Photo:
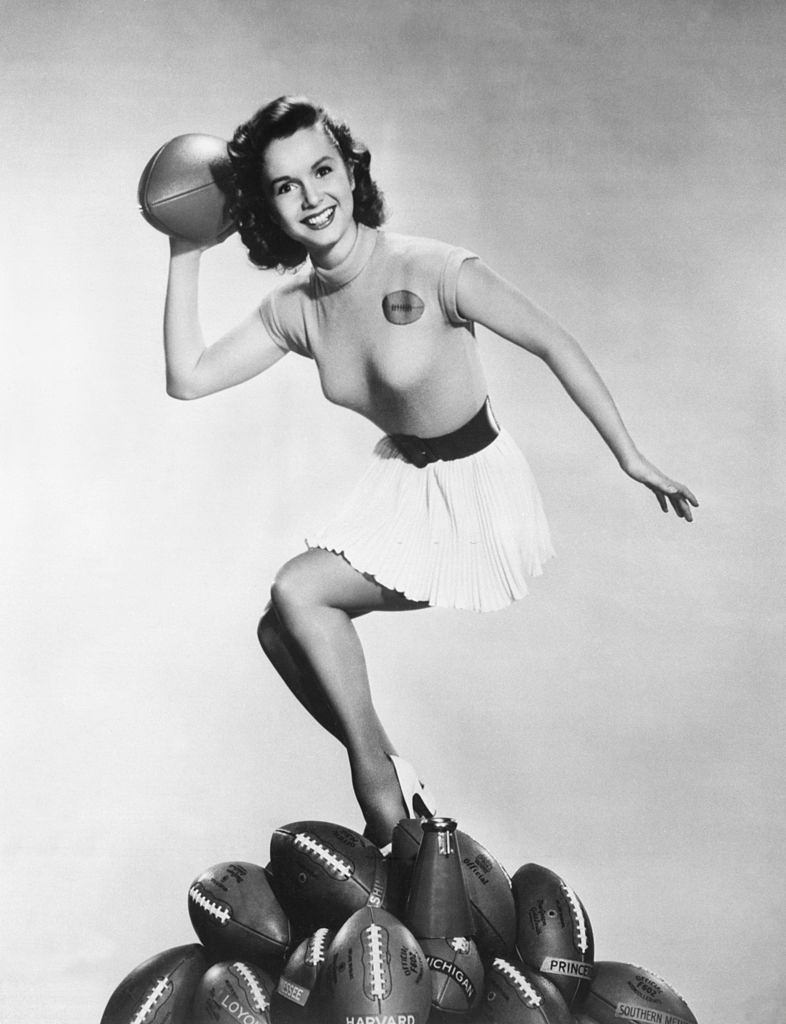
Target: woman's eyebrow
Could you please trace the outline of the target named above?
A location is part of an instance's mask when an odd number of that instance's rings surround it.
[[[334,159],[331,154],[326,154],[320,158],[311,165],[311,171],[316,170],[318,166],[327,161],[331,161]],[[281,175],[270,181],[271,186],[284,181],[292,180],[294,176],[290,175]]]

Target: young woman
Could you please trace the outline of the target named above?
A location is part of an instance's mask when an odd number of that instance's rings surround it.
[[[265,106],[237,130],[230,146],[235,182],[233,212],[252,261],[261,268],[295,268],[310,259],[311,271],[287,278],[245,320],[210,347],[204,345],[198,317],[197,284],[202,247],[172,238],[164,330],[168,394],[189,400],[230,387],[263,372],[290,351],[314,359],[325,397],[368,418],[384,432],[365,474],[337,517],[307,539],[307,549],[283,566],[272,585],[271,601],[259,625],[259,640],[275,668],[308,711],[347,748],[354,788],[371,839],[384,846],[399,818],[436,810],[410,766],[399,758],[373,707],[363,652],[352,620],[369,612],[438,606],[487,610],[502,608],[526,594],[526,576],[539,574],[552,549],[538,491],[524,457],[492,413],[472,327],[476,322],[545,361],[604,439],[625,473],[653,491],[662,509],[691,522],[696,500],[688,488],[664,475],[637,451],[601,378],[572,337],[472,253],[443,243],[378,231],[384,219],[382,197],[369,172],[370,156],[346,127],[307,99],[282,97]]]

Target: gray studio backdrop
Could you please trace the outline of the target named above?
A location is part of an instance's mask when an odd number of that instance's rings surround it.
[[[194,404],[164,396],[160,337],[167,245],[136,213],[135,182],[149,155],[170,136],[195,130],[226,136],[262,102],[284,92],[309,92],[346,117],[369,145],[396,231],[436,237],[474,250],[575,332],[606,379],[641,450],[694,489],[703,504],[693,527],[661,514],[653,498],[629,481],[541,363],[481,330],[479,335],[497,413],[528,453],[542,490],[559,554],[522,604],[494,616],[435,611],[365,620],[361,625],[379,710],[403,753],[418,765],[448,812],[513,870],[528,860],[554,868],[579,892],[594,925],[598,957],[641,962],[676,984],[702,1022],[777,1022],[786,991],[773,951],[784,947],[781,562],[784,328],[784,6],[704,0],[546,0],[263,3],[243,0],[3,4],[2,305],[3,772],[4,943],[0,1019],[18,1024],[96,1021],[113,987],[141,959],[193,938],[185,906],[188,883],[209,865],[234,858],[265,864],[273,828],[309,816],[360,827],[342,752],[302,713],[256,649],[255,628],[272,576],[357,477],[378,433],[365,421],[323,402],[312,365],[291,355],[260,380]],[[204,257],[202,304],[206,333],[215,336],[249,312],[278,278],[252,269],[235,237]]]

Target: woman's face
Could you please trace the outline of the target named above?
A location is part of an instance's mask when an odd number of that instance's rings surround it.
[[[299,130],[289,137],[273,140],[266,149],[263,160],[263,174],[267,197],[276,220],[287,235],[305,246],[313,261],[322,266],[336,265],[350,251],[356,235],[356,226],[353,216],[354,199],[352,192],[354,182],[338,149],[320,125]]]

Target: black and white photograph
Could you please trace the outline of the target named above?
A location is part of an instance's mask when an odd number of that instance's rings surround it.
[[[782,845],[786,842],[783,552],[786,295],[786,7],[775,0],[142,0],[123,5],[95,0],[3,4],[1,198],[3,213],[2,585],[4,965],[0,975],[0,1023],[17,1024],[782,1024],[786,993],[777,950],[786,946]]]

